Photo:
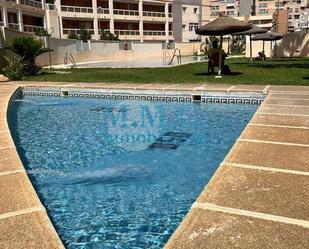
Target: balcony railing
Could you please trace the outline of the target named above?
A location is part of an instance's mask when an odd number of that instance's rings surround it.
[[[0,27],[3,26],[4,26],[4,22],[0,21]]]
[[[117,15],[121,15],[134,16],[139,16],[139,11],[131,10],[115,9],[113,10],[113,14]]]
[[[147,11],[143,11],[143,16],[150,17],[164,17],[166,16],[164,12],[157,12]]]
[[[66,6],[62,5],[61,7],[61,11],[63,12],[67,12],[82,13],[93,13],[93,8],[91,7],[87,7],[71,6]]]
[[[166,32],[165,31],[149,30],[144,30],[143,32],[144,36],[165,36],[166,34]]]
[[[121,36],[119,35],[126,35],[135,36],[139,36],[140,34],[139,30],[116,30],[114,31],[115,35]]]
[[[17,23],[10,23],[9,22],[8,27],[15,30],[19,30],[19,24]]]
[[[107,8],[98,7],[97,9],[97,13],[100,14],[109,14],[109,9]]]
[[[80,33],[80,29],[68,28],[63,28],[63,34],[78,34]],[[94,29],[87,29],[90,34],[94,34]]]
[[[169,18],[173,18],[173,14],[171,13],[167,14],[169,15]]]
[[[53,4],[47,3],[46,6],[47,9],[50,10],[56,10],[56,6]]]
[[[40,30],[44,30],[44,27],[31,25],[23,25],[24,32],[33,33],[35,33]]]
[[[42,3],[40,2],[35,1],[31,0],[20,0],[20,4],[21,4],[37,8],[42,8]]]
[[[7,2],[11,2],[16,3],[16,0],[6,0]]]

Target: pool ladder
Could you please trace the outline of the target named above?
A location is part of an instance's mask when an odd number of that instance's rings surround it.
[[[71,52],[67,51],[64,58],[64,65],[67,65],[69,60],[73,67],[77,66],[76,65],[76,63],[74,58]]]
[[[177,60],[177,64],[181,64],[181,52],[179,48],[176,48],[173,53],[172,57],[169,63],[168,64],[168,65],[172,65],[173,61],[176,56]],[[178,51],[178,55],[176,54]]]
[[[174,51],[172,57],[170,54],[168,49],[166,49],[163,53],[163,61],[166,62],[168,61],[168,65],[172,65],[173,62],[175,57],[177,58],[177,64],[181,64],[181,52],[179,48],[176,48]],[[178,51],[178,56],[177,54]]]

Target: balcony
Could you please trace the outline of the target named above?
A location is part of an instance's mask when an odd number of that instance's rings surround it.
[[[97,9],[97,13],[100,14],[109,14],[109,9],[107,8],[98,7]]]
[[[139,11],[135,10],[131,10],[119,9],[114,9],[113,12],[114,15],[118,15],[133,16],[139,16]]]
[[[35,33],[40,30],[44,30],[44,27],[31,25],[23,25],[24,32],[31,33]]]
[[[143,11],[143,16],[146,17],[159,17],[161,18],[164,17],[162,18],[166,17],[165,12],[159,12],[147,11]]]
[[[64,12],[82,13],[93,13],[93,9],[92,7],[88,7],[72,6],[68,6],[62,5],[61,7],[61,11]]]
[[[143,32],[144,36],[165,36],[166,34],[166,32],[165,31],[151,30],[144,30]]]
[[[78,35],[80,33],[80,29],[72,28],[63,28],[63,34],[67,35],[70,34],[74,34]],[[94,33],[94,29],[86,29],[92,36]]]
[[[42,8],[42,3],[37,1],[31,0],[20,0],[20,4],[21,4],[37,8]]]
[[[8,26],[10,29],[19,30],[19,24],[17,23],[9,23]]]
[[[139,36],[140,34],[139,30],[116,30],[114,31],[115,35],[122,36]]]
[[[0,21],[0,27],[4,26],[4,22]]]

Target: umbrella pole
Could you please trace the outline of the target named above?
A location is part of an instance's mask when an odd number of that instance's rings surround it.
[[[222,49],[223,35],[221,35],[220,38],[219,54],[219,59],[218,72],[218,76],[215,77],[217,78],[222,78],[221,74],[222,68]]]
[[[263,53],[265,53],[265,41],[263,39]]]
[[[252,57],[252,39],[251,41],[252,36],[250,33],[250,63],[252,63],[253,62]]]

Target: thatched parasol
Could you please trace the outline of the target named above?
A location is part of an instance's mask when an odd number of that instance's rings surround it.
[[[250,60],[251,64],[253,62],[252,55],[252,35],[255,34],[262,34],[267,32],[267,30],[263,28],[261,28],[255,25],[253,25],[253,27],[249,30],[233,34],[236,35],[249,35],[250,39]]]
[[[222,53],[222,46],[223,36],[229,34],[231,34],[248,30],[252,28],[252,24],[240,21],[231,17],[230,17],[220,14],[220,16],[213,21],[201,27],[196,30],[196,34],[200,35],[207,36],[211,35],[220,36],[219,60],[218,77],[221,77],[221,73]]]
[[[265,41],[272,41],[270,42],[280,40],[283,38],[283,35],[275,32],[266,32],[268,33],[257,34],[256,36],[252,37],[252,40],[256,41],[261,40],[263,41],[263,52],[265,48]]]

